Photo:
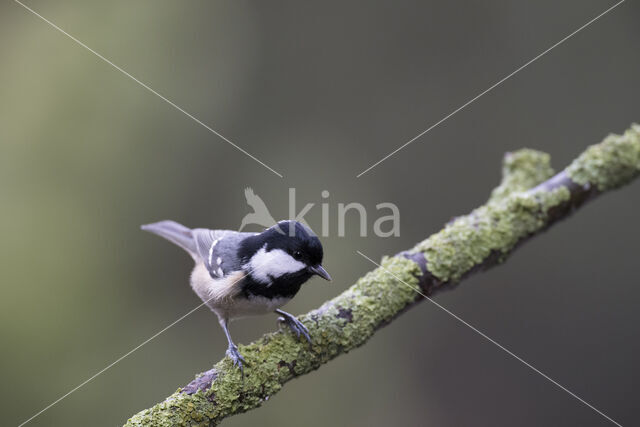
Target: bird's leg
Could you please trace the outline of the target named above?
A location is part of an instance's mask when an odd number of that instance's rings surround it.
[[[302,334],[311,345],[311,341],[312,343],[308,330],[304,324],[291,314],[279,309],[276,309],[275,312],[281,315],[278,320],[287,324],[291,330],[295,333],[299,339]]]
[[[220,324],[224,331],[228,341],[228,349],[226,350],[226,354],[232,361],[234,365],[238,366],[241,371],[242,376],[244,375],[243,370],[243,362],[245,362],[237,347],[232,340],[228,327],[228,320],[221,318],[219,320]]]

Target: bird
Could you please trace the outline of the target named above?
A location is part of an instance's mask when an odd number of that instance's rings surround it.
[[[243,364],[244,360],[230,334],[229,323],[233,320],[252,315],[260,315],[274,312],[280,315],[279,321],[286,324],[296,335],[298,339],[304,338],[311,343],[309,332],[305,325],[293,315],[280,309],[296,295],[304,283],[316,275],[331,282],[331,277],[322,265],[323,248],[319,239],[308,226],[294,220],[280,221],[259,233],[252,233],[229,230],[214,230],[202,228],[191,229],[174,221],[166,220],[140,226],[141,229],[161,236],[185,250],[193,259],[195,264],[190,277],[190,285],[199,298],[215,313],[228,341],[227,355],[240,370],[244,378]]]
[[[260,225],[266,228],[275,224],[276,222],[270,213],[265,203],[259,196],[255,194],[252,188],[248,187],[245,190],[245,197],[248,205],[253,208],[254,211],[244,216],[238,231],[242,231],[244,227],[250,224],[255,224]]]

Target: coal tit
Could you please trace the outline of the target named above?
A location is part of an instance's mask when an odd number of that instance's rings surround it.
[[[196,261],[190,280],[191,287],[204,303],[216,314],[228,340],[227,354],[242,371],[244,360],[230,336],[228,325],[231,320],[250,315],[257,315],[275,312],[282,316],[278,319],[287,324],[298,337],[302,336],[311,342],[307,328],[294,316],[279,309],[295,296],[302,284],[315,275],[331,281],[330,276],[322,266],[323,249],[319,239],[309,228],[297,221],[281,221],[260,233],[239,232],[230,230],[190,229],[176,222],[168,220],[141,226],[142,229],[158,235],[181,247]]]

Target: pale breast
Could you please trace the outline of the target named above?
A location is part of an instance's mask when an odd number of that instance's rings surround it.
[[[213,310],[232,303],[233,299],[241,293],[241,283],[244,277],[244,272],[240,271],[228,275],[220,279],[213,279],[202,262],[196,264],[194,270],[192,271],[190,283],[192,288],[202,301]]]
[[[204,264],[200,262],[195,267],[191,275],[191,286],[194,291],[207,306],[221,318],[232,319],[255,315],[261,315],[270,313],[286,304],[292,298],[270,298],[254,295],[247,297],[242,293],[242,281],[245,275],[242,271],[231,274],[220,279],[213,279]]]

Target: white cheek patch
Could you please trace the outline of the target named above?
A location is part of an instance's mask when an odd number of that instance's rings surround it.
[[[307,267],[305,264],[296,260],[283,250],[279,249],[275,249],[268,251],[263,247],[253,255],[247,266],[246,270],[257,280],[263,283],[271,283],[271,278],[276,278],[288,273],[294,273]]]

